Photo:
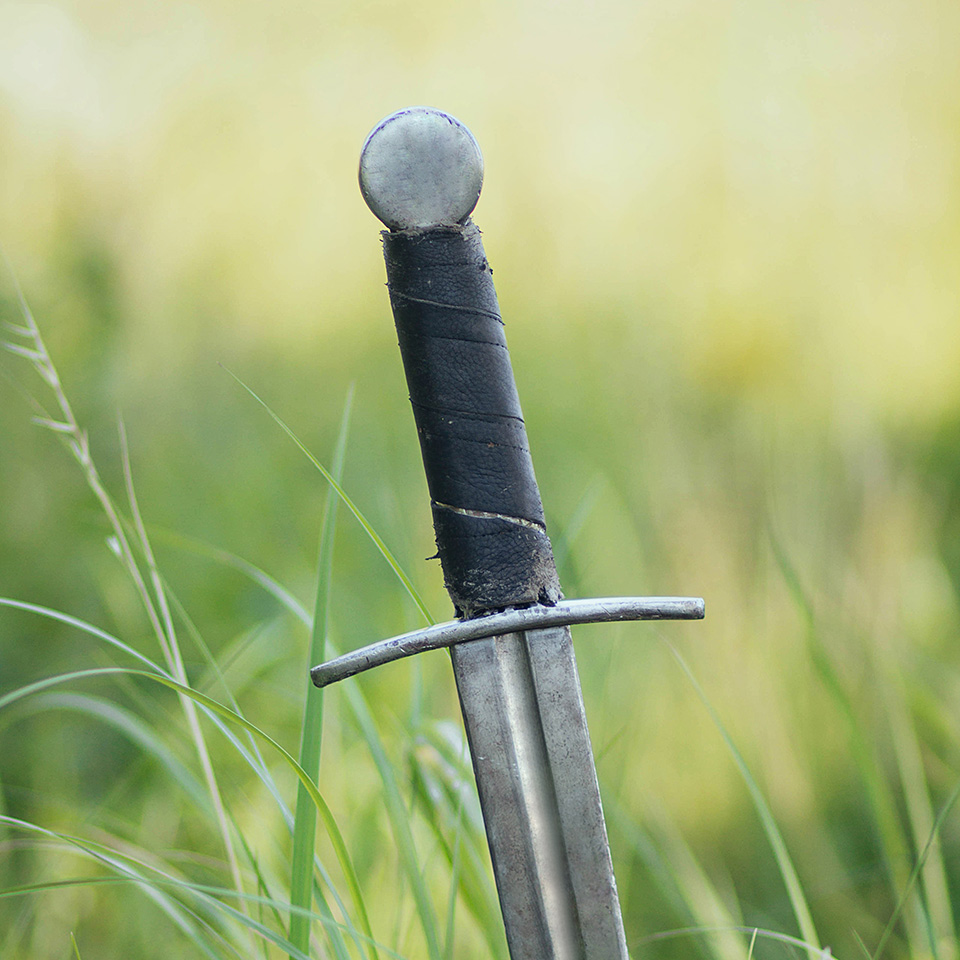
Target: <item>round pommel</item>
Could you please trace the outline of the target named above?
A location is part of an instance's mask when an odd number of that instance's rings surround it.
[[[361,151],[359,173],[360,190],[371,211],[391,230],[408,230],[462,224],[477,205],[482,184],[483,160],[479,147],[470,131],[456,119],[441,111],[425,107],[410,107],[386,117],[369,134]]]

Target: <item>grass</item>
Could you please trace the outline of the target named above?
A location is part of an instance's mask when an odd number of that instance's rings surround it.
[[[19,317],[7,323],[8,350],[38,375],[44,393],[25,389],[35,425],[55,437],[78,470],[99,516],[88,525],[125,579],[100,578],[106,600],[95,618],[18,597],[0,597],[2,631],[68,637],[62,666],[5,672],[0,697],[0,903],[0,953],[4,958],[102,955],[265,958],[507,958],[470,767],[459,725],[432,692],[443,659],[344,684],[326,697],[307,680],[307,667],[335,654],[345,623],[337,617],[338,590],[349,598],[351,643],[384,615],[339,569],[354,562],[339,510],[342,504],[368,551],[360,569],[376,565],[393,580],[393,593],[378,585],[388,615],[431,621],[431,601],[344,484],[353,392],[343,407],[328,469],[282,418],[241,381],[242,417],[266,414],[326,489],[310,608],[261,567],[226,550],[148,525],[141,509],[126,426],[118,424],[114,497],[29,308],[19,296]],[[772,668],[763,645],[683,653],[664,631],[661,661],[654,631],[641,657],[643,673],[627,669],[620,641],[583,649],[584,679],[632,955],[745,960],[782,957],[956,958],[958,719],[950,697],[957,663],[935,646],[905,659],[893,626],[855,624],[820,580],[808,587],[792,550],[764,524],[769,563],[763,583],[738,582],[738,589],[758,592],[795,631]],[[610,525],[602,511],[622,493],[615,478],[589,478],[557,534],[565,582],[581,593],[592,588],[590,527]],[[212,640],[214,599],[196,622],[181,592],[189,582],[178,566],[238,577],[265,614]],[[662,748],[639,746],[632,729],[657,729]],[[708,616],[730,624],[728,601],[708,599]],[[784,787],[800,768],[804,782],[793,794]],[[152,544],[163,544],[172,559],[161,564]],[[63,761],[70,749],[92,767]],[[699,790],[694,818],[684,797]],[[872,641],[871,629],[887,632],[887,645]]]
[[[52,394],[57,413],[50,417],[39,402],[34,422],[63,438],[108,520],[111,532],[110,542],[131,579],[163,657],[165,668],[91,625],[33,605],[4,600],[0,602],[75,625],[143,663],[149,670],[102,667],[60,674],[15,689],[0,698],[0,709],[46,694],[50,688],[108,675],[157,682],[177,693],[202,771],[203,791],[165,745],[134,714],[101,699],[81,696],[40,701],[46,708],[69,709],[111,725],[160,762],[181,786],[187,784],[193,800],[208,807],[218,827],[230,880],[229,895],[236,898],[237,908],[216,899],[220,913],[208,924],[220,927],[226,918],[243,929],[232,948],[253,956],[259,953],[257,941],[271,942],[289,950],[290,958],[311,956],[310,921],[319,920],[335,956],[350,956],[343,930],[349,931],[354,945],[373,960],[383,948],[373,935],[357,875],[335,819],[317,787],[323,702],[320,691],[308,687],[301,732],[300,763],[266,732],[245,718],[234,701],[230,707],[194,689],[188,681],[166,586],[162,580],[139,509],[130,468],[124,426],[119,424],[129,518],[124,518],[106,490],[32,314],[21,297],[23,325],[8,324],[8,331],[17,339],[5,345],[13,353],[31,362]],[[238,840],[246,853],[245,875],[254,877],[261,893],[271,890],[253,853],[228,819],[199,720],[200,711],[230,740],[279,802],[284,819],[291,821],[272,773],[256,747],[257,738],[276,750],[298,778],[296,812],[292,820],[292,848],[288,931],[279,933],[250,915],[247,890],[237,853]],[[379,766],[409,881],[415,891],[430,957],[440,957],[435,920],[420,874],[394,772],[385,754],[363,697],[351,695],[349,703],[365,739]],[[311,630],[310,659],[303,669],[327,655],[326,617],[337,495],[342,496],[365,528],[373,532],[331,475],[311,455],[311,459],[331,485],[321,537],[318,583],[313,619],[296,609]],[[314,861],[316,816],[320,815],[349,892],[350,908],[335,894],[338,906],[345,912],[341,921],[336,921],[320,885],[315,886],[315,875],[325,873]],[[342,468],[348,418],[346,413],[334,461],[335,474]],[[375,533],[373,539],[406,587],[413,588]],[[256,899],[276,915],[280,904],[272,895]],[[238,726],[248,737],[246,744],[228,731],[222,721]],[[8,827],[30,830],[33,825],[4,817]],[[192,937],[202,941],[200,928],[182,924]],[[90,848],[75,837],[67,841],[90,853]],[[167,911],[178,916],[180,912],[164,899]],[[227,895],[227,889],[213,888],[210,893]],[[37,828],[50,837],[68,838]],[[221,941],[226,935],[218,930],[214,938]],[[312,912],[314,895],[319,913]]]

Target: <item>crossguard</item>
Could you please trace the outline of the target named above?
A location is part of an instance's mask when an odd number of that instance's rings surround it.
[[[675,597],[616,597],[594,599],[562,600],[551,606],[541,604],[499,612],[473,618],[450,621],[374,643],[338,657],[311,669],[311,677],[316,687],[323,687],[381,665],[427,651],[476,640],[534,629],[589,623],[647,620],[688,620],[703,619],[705,608],[703,598]]]

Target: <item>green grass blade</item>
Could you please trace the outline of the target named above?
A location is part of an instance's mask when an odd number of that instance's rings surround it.
[[[409,818],[399,790],[397,776],[387,756],[367,702],[359,685],[353,682],[343,685],[346,703],[366,742],[383,784],[388,816],[397,845],[403,870],[411,883],[416,905],[432,960],[441,956],[435,916],[421,873],[409,823]],[[185,545],[241,572],[262,588],[306,626],[311,627],[311,618],[302,605],[278,582],[263,571],[241,558],[222,550],[191,542]],[[338,652],[327,640],[327,657],[334,657]]]
[[[123,883],[135,887],[164,912],[184,935],[211,960],[223,960],[225,948],[239,958],[243,956],[224,934],[215,928],[227,929],[226,921],[234,922],[247,933],[257,933],[265,942],[282,940],[278,934],[245,914],[248,902],[263,902],[264,898],[250,897],[231,888],[206,887],[188,882],[164,873],[154,865],[88,840],[6,818],[22,829],[36,832],[62,841],[65,847],[87,857],[112,872],[112,876],[96,878],[78,878],[21,885],[0,892],[0,897],[22,896],[81,884],[87,886]],[[244,910],[236,910],[221,899],[225,894],[239,900]],[[204,930],[216,940],[215,947],[209,943]],[[293,960],[310,960],[297,952]]]
[[[173,674],[182,684],[187,685],[187,676],[165,589],[142,518],[134,484],[125,427],[121,419],[119,425],[120,451],[128,503],[133,521],[136,539],[146,564],[162,633],[166,640],[165,649],[169,651],[169,665]],[[200,723],[195,703],[192,699],[181,697],[181,703],[211,798],[220,835],[235,886],[242,892],[242,875],[218,781]]]
[[[442,960],[438,927],[432,904],[421,869],[411,830],[409,815],[400,792],[395,769],[388,758],[367,703],[360,693],[356,682],[343,683],[343,694],[355,719],[380,776],[383,786],[384,802],[404,874],[411,888],[427,947],[427,953],[430,960]]]
[[[0,605],[36,614],[43,617],[63,623],[104,641],[115,648],[130,656],[151,670],[163,674],[167,674],[165,670],[158,664],[112,635],[93,625],[80,619],[50,608],[27,602],[4,597],[0,597]]]
[[[150,526],[149,529],[151,537],[172,547],[215,562],[235,570],[259,586],[299,620],[309,627],[310,617],[304,606],[287,590],[277,581],[254,564],[224,549],[161,527]]]
[[[217,715],[207,714],[208,718],[233,746],[262,782],[272,796],[282,817],[293,835],[294,831],[294,818],[272,774],[259,749],[256,738],[248,734],[245,746]],[[229,706],[241,717],[243,712],[233,696],[221,672],[220,667],[173,594],[171,599],[187,626],[197,645],[210,665],[219,685],[225,692]],[[330,891],[337,905],[346,917],[347,912],[330,878],[319,859],[312,853],[313,843],[310,844],[313,866]],[[338,960],[349,960],[348,952],[339,927],[327,925],[326,930]],[[314,893],[321,907],[321,915],[332,918],[332,914],[319,885],[314,885]],[[242,833],[238,831],[240,842],[248,852],[248,859],[256,873],[258,868],[255,860],[246,845]],[[311,806],[315,828],[316,810]],[[291,597],[283,588],[279,588],[284,595]],[[352,932],[356,933],[355,929],[348,923]],[[298,798],[301,791],[298,786]]]
[[[866,960],[872,960],[870,952],[863,940],[858,931],[854,929],[852,932],[858,947],[862,953]]]
[[[890,723],[895,754],[906,808],[916,849],[920,849],[923,838],[933,836],[920,877],[923,893],[921,901],[932,960],[942,960],[940,944],[947,945],[948,957],[952,960],[956,955],[956,932],[950,898],[946,872],[939,836],[932,834],[934,814],[919,742],[904,696],[901,677],[890,676],[884,687],[885,695],[884,699]]]
[[[277,898],[271,895],[269,885],[261,867],[258,857],[248,844],[245,836],[240,831],[239,836],[240,842],[244,849],[245,854],[254,872],[257,882],[258,896],[262,897],[263,901],[257,904],[260,910],[260,916],[264,915],[262,910],[267,909],[275,919],[278,929],[283,929],[283,919]]]
[[[710,951],[717,960],[744,960],[745,952],[743,937],[733,929],[743,920],[742,916],[732,914],[720,894],[682,835],[665,810],[657,808],[647,808],[645,817],[655,835],[658,847],[663,853],[679,892],[695,925],[716,927],[720,931],[709,938]]]
[[[333,815],[312,779],[288,751],[270,736],[240,715],[216,701],[171,679],[136,671],[129,671],[134,674],[140,674],[194,699],[198,703],[233,723],[237,724],[264,741],[277,750],[296,775],[306,790],[325,827],[351,894],[352,899],[359,916],[361,930],[371,945],[375,942],[359,882],[345,843]]]
[[[645,826],[641,827],[636,818],[628,814],[616,796],[603,795],[603,808],[611,835],[616,835],[619,840],[642,865],[644,877],[653,884],[679,922],[685,924],[684,929],[698,926],[698,920],[693,916],[685,891],[681,889],[676,872]],[[695,943],[698,954],[704,957],[713,957],[712,939],[701,938]],[[621,890],[621,898],[625,911],[629,909],[629,888],[625,886]]]
[[[347,700],[374,760],[384,786],[385,801],[389,818],[405,873],[410,883],[431,960],[442,960],[435,915],[418,862],[405,806],[400,795],[396,776],[388,759],[366,703],[356,690],[355,685],[348,685]],[[411,581],[384,542],[343,489],[335,477],[320,463],[286,423],[253,391],[231,373],[237,381],[266,411],[320,472],[363,528],[403,585],[428,623],[435,623],[434,619]]]
[[[806,623],[807,644],[812,663],[844,719],[851,750],[865,791],[889,881],[894,894],[908,883],[911,861],[910,848],[898,810],[897,801],[883,771],[882,764],[857,714],[854,703],[834,665],[818,628],[814,607],[801,582],[799,574],[776,536],[770,531],[770,541],[776,562],[786,585]],[[919,897],[915,896],[902,915],[909,942],[916,953],[922,954],[928,946],[928,938],[924,935],[922,917],[925,909]]]
[[[640,938],[632,943],[630,947],[639,947],[680,938],[699,937],[720,933],[738,933],[751,936],[754,940],[759,939],[785,944],[803,951],[807,956],[816,960],[829,960],[832,956],[830,949],[812,945],[796,937],[776,931],[750,926],[704,926],[697,926],[663,931]]]
[[[14,691],[0,699],[0,710],[28,697],[33,697],[45,707],[56,706],[79,709],[112,723],[127,736],[153,754],[194,799],[198,806],[205,807],[210,798],[200,783],[150,730],[149,726],[114,704],[85,695],[73,694],[44,694],[44,690],[69,680],[109,674],[116,676],[130,675],[128,671],[116,668],[98,668],[46,679]],[[252,754],[215,713],[206,712],[209,719],[232,745],[273,795],[283,816],[292,826],[293,816],[286,807],[267,766],[258,753]],[[103,631],[75,618],[19,601],[10,601],[8,605],[45,615],[77,627],[132,654],[137,654]],[[321,865],[317,862],[317,866],[341,909],[347,915],[336,891]],[[157,674],[166,675],[160,666],[153,665]],[[339,930],[334,930],[333,938],[340,938]],[[138,657],[142,662],[151,663],[146,658]],[[45,702],[42,697],[56,697]],[[337,950],[338,958],[343,951]],[[233,710],[240,717],[239,710]]]
[[[0,898],[18,897],[81,883],[85,885],[123,883],[136,887],[187,937],[211,960],[222,960],[222,953],[213,952],[195,922],[198,918],[187,908],[161,886],[150,882],[137,867],[131,865],[129,857],[125,857],[99,844],[8,816],[0,815],[0,822],[21,831],[38,835],[58,842],[62,848],[90,859],[112,872],[110,877],[68,879],[18,885],[0,890]],[[173,881],[172,886],[179,886],[179,881]]]
[[[447,922],[444,936],[443,953],[444,960],[453,960],[454,955],[456,907],[461,874],[461,853],[462,819],[458,817],[454,834],[452,855],[450,860],[451,872],[451,880],[447,903]],[[461,809],[458,813],[462,813]]]
[[[316,595],[307,668],[324,661],[329,623],[329,595],[338,498],[331,485],[328,490],[320,537]],[[316,810],[306,789],[300,783],[297,794],[292,853],[290,899],[292,908],[307,908],[311,905],[316,827]],[[301,731],[299,763],[309,776],[318,781],[322,740],[323,690],[314,685],[307,672],[305,701]],[[333,458],[331,475],[337,483],[341,482],[352,399],[352,389],[347,398]],[[290,940],[302,952],[309,954],[310,928],[309,919],[304,913],[294,909],[290,921]],[[376,952],[371,947],[371,956],[376,958]]]
[[[872,960],[879,960],[913,889],[935,841],[939,836],[941,827],[949,812],[960,797],[960,783],[959,781],[941,808],[935,820],[929,836],[916,862],[906,885],[902,892],[898,903],[881,936],[876,949],[872,956]]]
[[[293,818],[267,764],[264,760],[255,737],[245,733],[245,744],[240,742],[218,717],[208,714],[208,718],[231,743],[269,791],[274,799],[281,814],[292,830]],[[243,712],[227,682],[219,663],[190,617],[166,582],[164,587],[174,608],[186,627],[188,633],[207,665],[211,674],[226,699],[228,706],[236,713],[242,716]],[[203,681],[198,681],[193,687],[200,689]],[[238,832],[239,839],[243,844],[243,836]]]
[[[166,880],[136,874],[128,867],[118,876],[81,876],[64,879],[23,884],[0,890],[0,899],[21,897],[77,887],[95,887],[132,886],[142,890],[152,901],[157,899],[150,894],[161,894],[167,903],[178,908],[180,921],[175,923],[210,960],[223,960],[223,954],[214,950],[205,941],[199,928],[190,925],[185,917],[188,913],[209,928],[196,911],[186,909],[183,903],[165,895],[167,890],[182,894],[207,895],[207,912],[217,911],[243,923],[240,913],[212,897],[237,893],[231,889],[211,887],[178,880]],[[263,939],[285,945],[287,941],[255,920],[251,925],[264,935]],[[276,907],[277,903],[266,898],[244,894],[243,898],[249,903]],[[82,841],[76,838],[68,838],[67,846],[87,853]],[[217,935],[223,946],[239,957],[232,945]],[[97,861],[106,866],[110,865],[109,858],[93,855]],[[309,960],[305,955],[295,952],[295,960]]]
[[[60,674],[35,681],[17,688],[0,697],[0,711],[14,703],[45,690],[73,681],[105,676],[131,675],[138,676],[148,676],[152,679],[169,679],[157,674],[149,674],[142,671],[119,667],[96,667]]]
[[[168,539],[177,545],[237,570],[259,586],[306,627],[311,628],[311,618],[307,611],[292,594],[267,573],[242,558],[223,550],[195,541],[189,541],[177,536],[169,535]],[[365,728],[370,736],[379,744],[379,736],[372,721],[370,709],[360,687],[354,684],[353,695],[347,698],[347,705],[358,727]],[[335,657],[338,652],[327,639],[327,657]],[[389,763],[380,769],[382,778],[389,767]],[[380,754],[384,753],[381,743],[378,749]],[[395,789],[396,777],[392,777]],[[365,718],[361,722],[361,711]],[[337,892],[331,887],[335,896]]]
[[[451,876],[444,957],[454,957],[455,909],[458,898],[473,917],[486,940],[488,955],[496,960],[507,960],[506,944],[498,898],[489,873],[489,857],[483,824],[476,798],[471,765],[462,742],[457,746],[444,734],[442,724],[431,724],[423,730],[410,750],[409,760],[416,807],[432,831],[434,838],[450,869]]]
[[[127,886],[192,895],[203,907],[209,916],[217,912],[228,914],[230,919],[254,929],[268,940],[294,956],[295,960],[311,960],[293,946],[289,940],[255,920],[250,924],[240,911],[231,910],[221,897],[242,900],[251,905],[263,907],[271,912],[278,911],[290,905],[269,897],[246,893],[240,894],[232,888],[218,887],[159,875],[133,874],[128,866],[121,875],[101,876],[84,876],[22,884],[0,890],[0,899],[8,899],[80,886],[100,887]],[[101,864],[112,866],[111,859],[95,852],[93,843],[61,834],[65,847],[89,856]],[[376,947],[391,960],[407,960],[403,956],[377,942]],[[311,919],[331,927],[346,929],[335,920],[312,914]],[[21,821],[16,821],[16,825],[26,828],[43,829]],[[223,960],[222,957],[204,948],[211,960]],[[156,869],[145,863],[136,864],[148,870]],[[184,904],[180,901],[170,900],[182,908]]]
[[[351,894],[352,900],[359,916],[361,931],[370,944],[374,940],[358,879],[342,835],[333,815],[312,779],[285,748],[261,729],[236,712],[213,699],[167,676],[140,670],[115,667],[101,667],[60,674],[25,685],[0,697],[0,710],[20,700],[54,687],[77,680],[120,675],[143,678],[166,687],[180,695],[186,696],[213,713],[237,725],[261,739],[276,750],[306,788],[323,822]]]
[[[51,692],[41,694],[21,703],[17,712],[17,718],[51,710],[73,711],[107,724],[144,752],[155,759],[171,778],[172,782],[177,782],[196,807],[207,807],[209,799],[204,786],[153,730],[150,726],[126,708],[105,699],[85,694]]]
[[[222,916],[252,930],[300,960],[309,960],[285,938],[256,921],[251,922],[244,911],[234,910],[224,901],[233,900],[259,907],[277,915],[290,906],[280,899],[237,891],[233,888],[194,882],[174,876],[144,858],[112,848],[107,844],[48,829],[16,818],[0,815],[0,824],[58,842],[57,847],[87,858],[111,871],[108,876],[77,877],[20,884],[0,890],[0,900],[80,885],[101,886],[132,885],[166,905],[178,927],[192,936],[212,960],[222,960],[222,954],[212,953],[206,948],[196,927],[191,926],[190,916],[211,930],[211,922]],[[346,930],[345,926],[332,919],[314,914],[310,917],[328,927]],[[403,960],[400,955],[379,944],[373,944],[394,960]],[[235,949],[219,933],[215,933],[219,940],[235,954]],[[187,902],[189,893],[195,908],[190,908]]]
[[[228,370],[227,371],[240,386],[255,399],[290,438],[321,474],[335,491],[341,500],[361,525],[378,550],[399,579],[427,622],[432,625],[435,621],[410,579],[377,532],[350,498],[336,479],[319,461],[293,431],[254,391]]]
[[[8,598],[0,598],[0,605],[29,612],[71,626],[100,640],[128,655],[158,674],[168,676],[164,668],[110,634],[87,622],[62,612],[38,605]],[[271,793],[285,819],[292,825],[293,819],[267,766],[256,749],[248,750],[215,714],[207,714],[210,721],[216,725],[221,733],[234,747]],[[304,622],[308,619],[306,612],[282,586],[249,564],[222,551],[213,551],[216,559],[236,568],[262,586],[295,616]],[[324,878],[336,898],[336,892],[325,873]],[[231,705],[236,713],[240,715],[240,709],[231,699]],[[18,691],[14,691],[10,702],[18,698]],[[38,691],[29,689],[24,692],[28,695]]]
[[[232,732],[215,716],[211,716],[208,712],[207,717],[232,744],[272,795],[284,820],[292,826],[292,817],[281,793],[260,751],[256,738],[246,733],[245,744],[240,742]],[[200,652],[219,688],[223,693],[228,705],[239,715],[244,714],[227,682],[219,663],[190,617],[169,586],[165,584],[165,589],[169,596],[170,601],[185,626],[189,635]],[[202,680],[193,685],[199,689],[202,685]],[[242,836],[238,830],[238,838],[243,842]]]
[[[662,639],[686,675],[722,737],[744,780],[776,860],[789,897],[804,942],[820,950],[819,940],[809,907],[785,843],[764,796],[732,738],[694,675],[677,649],[661,634]]]

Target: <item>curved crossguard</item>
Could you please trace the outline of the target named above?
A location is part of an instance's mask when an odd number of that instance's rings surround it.
[[[425,649],[449,646],[512,960],[629,960],[569,624],[630,619],[697,619],[703,616],[703,600],[688,598],[622,598],[564,601],[534,472],[496,294],[479,231],[469,218],[479,197],[484,165],[474,136],[452,116],[418,106],[386,117],[368,136],[360,157],[360,188],[369,208],[389,229],[382,232],[389,293],[429,489],[439,558],[458,620],[374,644],[312,669],[313,682],[322,685]]]
[[[316,686],[323,687],[384,664],[430,650],[449,647],[462,643],[539,628],[570,626],[577,624],[646,620],[682,620],[703,619],[705,602],[700,598],[657,597],[637,598],[609,598],[560,601],[552,606],[538,605],[495,613],[471,619],[450,621],[374,643],[312,668],[311,677]]]

